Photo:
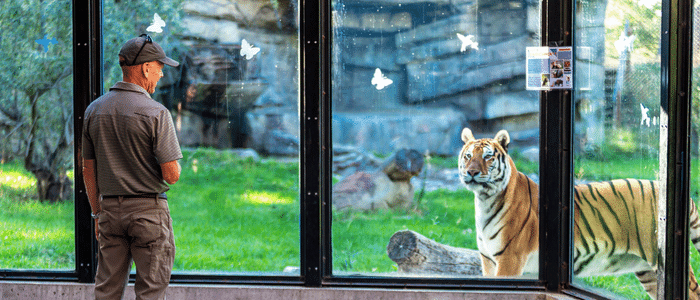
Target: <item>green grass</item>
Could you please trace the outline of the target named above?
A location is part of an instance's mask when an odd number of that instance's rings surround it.
[[[280,272],[287,266],[299,266],[299,201],[298,164],[263,160],[241,159],[229,152],[206,149],[184,150],[182,179],[168,192],[176,239],[177,251],[174,272]],[[332,227],[332,262],[334,274],[350,274],[381,275],[396,271],[398,267],[387,257],[386,248],[392,233],[409,228],[441,243],[453,246],[476,249],[474,223],[473,194],[463,189],[454,192],[439,190],[425,193],[418,208],[406,211],[360,213],[356,212],[334,212]],[[35,200],[34,178],[18,162],[0,164],[0,269],[73,269],[75,263],[73,209],[72,201],[53,204]],[[604,180],[629,177],[654,178],[655,172],[646,159],[626,159],[618,161],[599,162],[591,160],[576,161],[578,176],[588,180]],[[631,299],[643,299],[647,296],[633,275],[582,278],[584,285],[605,289]],[[454,158],[437,157],[430,160],[433,167],[449,167],[456,162]],[[536,163],[528,163],[518,160],[518,169],[526,173],[538,173],[539,167]],[[691,261],[697,274],[700,258],[696,250],[691,250]],[[700,162],[693,161],[693,182],[697,182],[700,169]],[[694,184],[690,195],[697,199],[700,185]]]
[[[63,270],[75,268],[74,206],[72,201],[59,203],[50,203],[35,201],[36,193],[35,180],[32,174],[27,171],[17,163],[5,163],[0,166],[0,269],[8,268],[25,269],[59,269]]]
[[[177,253],[174,267],[175,271],[275,272],[280,272],[287,266],[299,266],[299,236],[298,165],[294,163],[256,162],[251,159],[240,159],[230,152],[201,149],[193,151],[185,151],[181,164],[183,169],[180,181],[174,185],[168,194],[176,239]]]

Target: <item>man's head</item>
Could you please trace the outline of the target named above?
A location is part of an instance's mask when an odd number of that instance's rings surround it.
[[[122,67],[124,81],[131,82],[140,85],[150,93],[154,93],[156,85],[159,80],[163,75],[162,68],[166,65],[175,67],[180,66],[178,62],[166,56],[161,46],[152,40],[148,35],[142,34],[141,36],[128,40],[122,47],[119,53],[119,62]]]

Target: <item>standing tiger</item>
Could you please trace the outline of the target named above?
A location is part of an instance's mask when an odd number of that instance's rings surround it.
[[[518,276],[524,273],[537,273],[539,266],[539,200],[538,185],[525,175],[517,170],[507,150],[510,139],[508,131],[500,130],[493,139],[475,139],[469,128],[464,128],[460,137],[465,143],[459,155],[458,162],[460,179],[475,195],[475,216],[478,248],[481,254],[482,268],[484,276]],[[634,272],[649,295],[656,300],[657,241],[656,228],[658,182],[648,180],[620,179],[606,182],[599,182],[577,185],[574,189],[574,228],[573,271],[577,276],[612,275]],[[700,222],[695,204],[690,200],[690,238],[700,252]],[[691,268],[689,271],[689,299],[700,299],[700,290]]]

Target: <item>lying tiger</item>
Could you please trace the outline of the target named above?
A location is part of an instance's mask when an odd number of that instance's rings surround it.
[[[510,141],[509,133],[503,129],[492,139],[475,139],[470,129],[464,128],[461,137],[465,143],[458,157],[460,179],[475,195],[475,216],[478,248],[481,254],[482,267],[484,276],[519,276],[525,272],[538,273],[539,226],[538,201],[538,185],[522,173],[518,172],[506,149]],[[656,232],[657,200],[658,182],[646,180],[625,179],[576,185],[574,189],[574,233],[573,270],[576,276],[613,275],[634,272],[650,296],[656,300],[657,239]],[[700,247],[700,235],[698,213],[694,203],[690,201],[690,236],[696,248]],[[689,274],[689,299],[700,299],[700,289],[691,268]]]

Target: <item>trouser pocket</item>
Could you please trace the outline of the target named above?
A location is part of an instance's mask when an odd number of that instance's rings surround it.
[[[165,211],[158,209],[135,214],[129,230],[129,234],[133,239],[132,248],[132,252],[139,276],[155,284],[167,284],[169,281],[174,258],[174,248],[171,223]]]

